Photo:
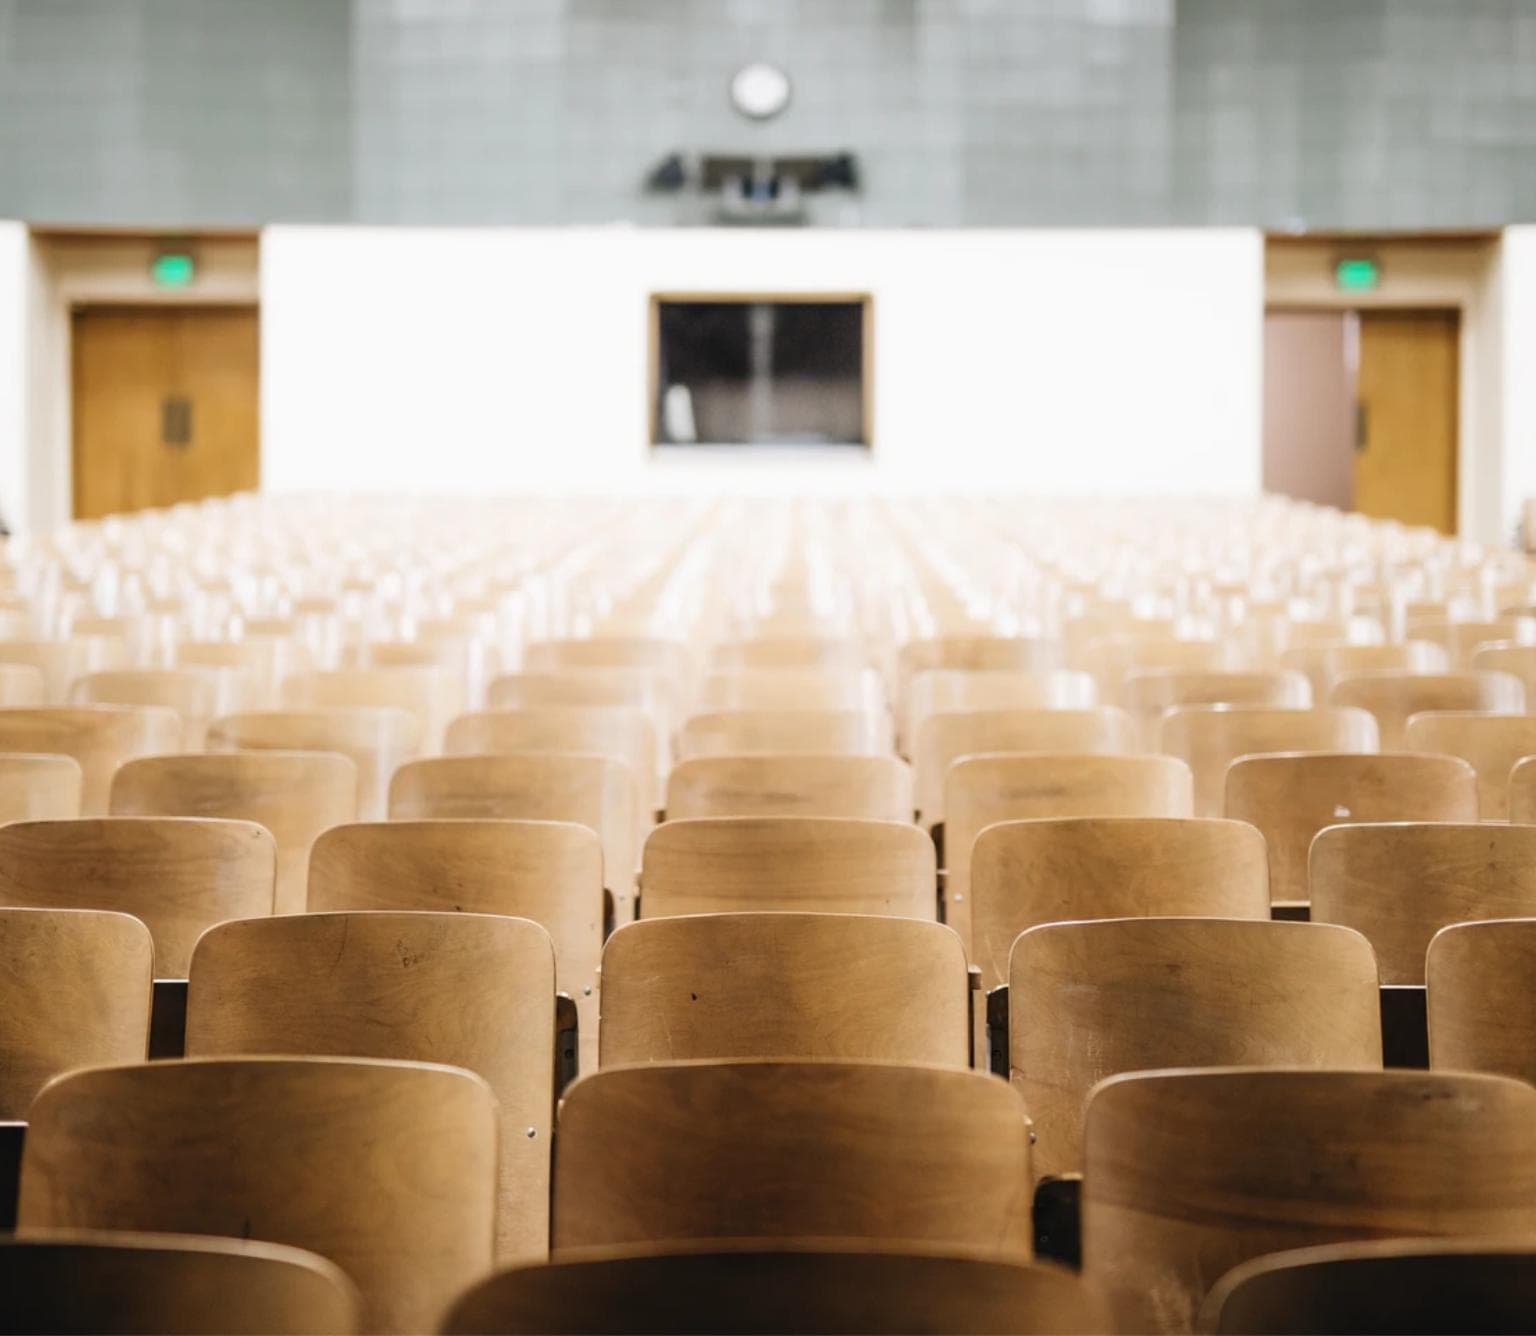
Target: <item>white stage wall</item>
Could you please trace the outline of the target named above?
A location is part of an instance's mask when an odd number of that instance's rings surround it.
[[[1516,528],[1524,499],[1536,497],[1536,224],[1504,229],[1501,260],[1502,284],[1501,298],[1503,331],[1503,471],[1501,492],[1507,537]]]
[[[29,335],[30,241],[27,228],[19,222],[0,221],[0,513],[14,530],[27,521],[27,435],[29,392],[28,377],[30,360],[27,353]]]

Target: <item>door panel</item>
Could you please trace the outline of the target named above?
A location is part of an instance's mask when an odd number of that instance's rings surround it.
[[[1355,468],[1355,507],[1363,514],[1454,532],[1456,527],[1459,316],[1455,311],[1364,311],[1359,315],[1358,428]]]
[[[256,488],[259,481],[258,322],[255,308],[191,307],[105,307],[78,309],[73,315],[74,515],[81,519],[172,504]]]
[[[1351,314],[1343,311],[1282,311],[1266,313],[1264,332],[1263,490],[1345,510],[1352,508],[1354,491],[1355,375],[1348,344]]]

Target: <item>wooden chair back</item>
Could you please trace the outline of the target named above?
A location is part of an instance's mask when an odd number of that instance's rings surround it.
[[[83,775],[82,767],[72,756],[7,752],[0,754],[0,822],[75,818],[80,815]]]
[[[237,710],[250,703],[239,696],[237,680],[226,674],[223,681],[214,669],[175,668],[107,670],[74,680],[67,697],[71,705],[110,705],[153,706],[171,709],[182,722],[181,748],[193,751],[203,748],[208,724],[217,715]]]
[[[1119,633],[1092,639],[1074,657],[1073,665],[1086,671],[1095,679],[1102,699],[1112,702],[1123,702],[1123,686],[1131,674],[1142,671],[1160,670],[1190,673],[1218,673],[1243,670],[1246,666],[1241,647],[1232,640],[1192,639],[1160,634]]]
[[[1231,1065],[1366,1068],[1382,1064],[1382,1043],[1376,963],[1367,939],[1351,930],[1319,924],[1202,918],[1127,918],[1047,924],[1027,930],[1014,943],[1009,966],[1010,1076],[1029,1109],[1035,1132],[1034,1165],[1040,1176],[1082,1171],[1082,1118],[1088,1093],[1104,1077],[1137,1070]]]
[[[80,811],[84,816],[100,816],[107,812],[110,783],[118,766],[133,757],[177,751],[181,741],[181,722],[172,711],[159,707],[103,706],[33,708],[0,708],[0,752],[40,753],[71,756],[81,769]]]
[[[1409,619],[1404,632],[1409,639],[1429,641],[1443,648],[1453,669],[1465,670],[1471,667],[1470,658],[1481,645],[1496,642],[1517,642],[1531,644],[1536,641],[1536,619],[1527,614],[1517,614],[1493,619],[1455,620],[1441,618]]]
[[[497,1146],[496,1100],[484,1080],[464,1070],[417,1063],[333,1059],[252,1057],[95,1068],[68,1074],[49,1084],[32,1106],[23,1156],[18,1222],[21,1234],[56,1228],[149,1231],[253,1238],[311,1249],[349,1274],[362,1296],[362,1331],[407,1333],[432,1330],[456,1296],[493,1265]]]
[[[1516,677],[1524,686],[1527,703],[1536,702],[1536,645],[1506,640],[1496,640],[1478,646],[1469,657],[1468,666],[1475,671],[1498,671]]]
[[[716,672],[740,669],[793,669],[812,668],[821,670],[860,671],[868,665],[868,654],[864,646],[854,639],[808,634],[758,636],[716,644],[710,655],[710,665]]]
[[[899,647],[896,657],[897,679],[902,687],[919,673],[931,670],[1035,672],[1059,668],[1063,663],[1060,643],[1042,639],[988,635],[953,634],[909,641]]]
[[[21,707],[36,708],[46,705],[48,701],[45,678],[41,669],[30,664],[0,663],[0,707]]]
[[[117,636],[81,635],[58,640],[16,639],[0,640],[0,664],[13,664],[36,669],[43,678],[46,705],[64,705],[70,685],[77,678],[105,669],[126,666],[127,644]]]
[[[1190,1331],[1205,1294],[1227,1270],[1254,1257],[1290,1248],[1376,1237],[1530,1235],[1536,1230],[1536,1089],[1504,1078],[1395,1070],[1362,1072],[1227,1068],[1144,1073],[1111,1078],[1094,1089],[1087,1108],[1082,1223],[1084,1278],[1107,1293],[1120,1331]]]
[[[762,754],[698,756],[680,762],[668,776],[666,806],[668,820],[718,816],[822,816],[911,822],[914,811],[911,768],[895,757],[819,754]]]
[[[1232,762],[1243,756],[1296,751],[1377,752],[1379,736],[1373,717],[1365,710],[1336,708],[1305,709],[1207,705],[1175,707],[1167,712],[1160,723],[1159,750],[1187,761],[1194,773],[1194,803],[1196,816],[1220,816],[1224,811],[1226,774]]]
[[[349,757],[333,752],[252,751],[147,757],[126,762],[113,777],[109,806],[113,816],[211,817],[256,822],[272,833],[276,849],[276,914],[297,914],[305,909],[310,849],[322,831],[357,819],[358,784],[356,764]]]
[[[1444,648],[1427,641],[1409,640],[1400,642],[1363,644],[1330,642],[1292,646],[1281,653],[1278,660],[1282,667],[1302,672],[1307,676],[1312,688],[1314,703],[1326,702],[1334,682],[1345,674],[1389,670],[1436,673],[1448,671],[1450,665]]]
[[[1454,711],[1436,711],[1410,715],[1405,728],[1406,747],[1411,750],[1457,756],[1471,764],[1477,775],[1480,818],[1485,821],[1505,821],[1509,819],[1509,775],[1516,762],[1536,754],[1536,716]]]
[[[44,909],[92,909],[132,915],[144,922],[153,937],[155,977],[185,978],[193,944],[205,929],[228,919],[268,916],[274,911],[275,853],[272,835],[252,822],[207,819],[112,817],[14,823],[0,827],[0,905]]]
[[[237,673],[244,679],[246,691],[252,693],[253,703],[247,708],[260,709],[276,705],[278,684],[292,673],[308,670],[312,665],[312,656],[305,647],[287,636],[248,635],[237,641],[213,641],[183,640],[176,645],[173,655],[175,666],[189,668],[209,668]]]
[[[0,908],[0,976],[4,981],[5,1003],[0,1013],[0,1120],[23,1120],[33,1098],[52,1077],[76,1067],[143,1061],[147,1052],[153,972],[153,943],[145,924],[128,915],[90,910]]]
[[[547,1257],[551,1117],[554,1103],[555,959],[550,935],[529,919],[470,913],[360,912],[326,913],[221,924],[203,935],[193,955],[187,996],[186,1053],[190,1057],[272,1054],[398,1059],[463,1067],[484,1078],[496,1096],[501,1132],[497,1203],[497,1258],[504,1262]]]
[[[284,708],[297,709],[363,707],[403,710],[415,717],[420,727],[419,751],[429,755],[439,752],[448,723],[462,712],[466,704],[464,683],[443,668],[423,666],[395,666],[300,672],[285,678],[280,693]]]
[[[932,841],[914,825],[894,822],[796,817],[728,817],[666,822],[651,833],[642,852],[641,913],[647,919],[677,915],[777,911],[890,915],[931,920],[937,917],[936,863]]]
[[[281,751],[332,751],[350,758],[358,769],[357,812],[364,819],[380,819],[385,813],[389,781],[396,767],[418,754],[422,732],[419,718],[407,711],[390,707],[349,706],[240,713],[214,720],[208,729],[208,751],[276,750]]]
[[[603,950],[600,1056],[603,1066],[692,1059],[760,1058],[862,1060],[968,1066],[970,990],[964,951],[954,932],[934,922],[871,916],[787,913],[735,913],[650,919],[621,927]]]
[[[1495,919],[1480,916],[1484,921],[1456,923],[1443,928],[1431,938],[1425,961],[1430,1066],[1437,1069],[1488,1072],[1536,1083],[1536,1007],[1532,1003],[1536,964],[1536,917]]]
[[[1336,706],[1353,706],[1369,710],[1377,720],[1383,750],[1402,750],[1408,747],[1406,729],[1408,718],[1416,713],[1447,710],[1518,714],[1525,710],[1524,688],[1518,678],[1496,671],[1425,673],[1385,671],[1346,674],[1337,679],[1330,692],[1329,703]]]
[[[693,715],[684,721],[678,737],[678,753],[681,758],[762,753],[815,753],[849,755],[888,755],[892,749],[885,721],[861,710],[786,709],[782,710],[726,710]]]
[[[572,668],[642,668],[661,673],[678,684],[688,681],[695,671],[693,654],[683,643],[654,637],[614,635],[579,639],[548,640],[530,643],[524,648],[523,669],[539,672],[557,672]]]
[[[1266,850],[1260,833],[1245,823],[1215,819],[1109,817],[1013,821],[986,827],[977,837],[972,854],[973,964],[980,968],[982,987],[990,989],[1007,981],[1010,953],[1019,934],[1038,925],[1062,921],[1140,917],[1198,917],[1269,920],[1270,912]]]
[[[1144,745],[1150,748],[1157,746],[1163,712],[1176,707],[1198,705],[1220,705],[1282,709],[1310,709],[1313,703],[1310,683],[1303,674],[1292,670],[1215,671],[1168,669],[1137,669],[1127,674],[1121,685],[1119,703],[1138,720]]]
[[[1097,685],[1087,673],[1053,668],[1039,671],[931,669],[916,674],[907,684],[903,700],[901,734],[903,748],[909,753],[923,721],[934,714],[987,710],[1044,709],[1084,709],[1099,705]]]
[[[486,704],[489,711],[538,710],[550,707],[624,707],[641,710],[651,718],[660,738],[668,734],[677,716],[676,686],[664,674],[644,668],[568,668],[556,671],[511,673],[498,676],[488,686]]]
[[[1471,766],[1456,757],[1395,752],[1371,755],[1312,752],[1251,756],[1238,760],[1229,768],[1226,789],[1226,816],[1253,824],[1263,833],[1269,852],[1271,894],[1276,902],[1304,902],[1309,899],[1308,858],[1314,837],[1327,826],[1368,822],[1475,822],[1478,816],[1476,775]]]
[[[113,1231],[70,1230],[37,1237],[0,1237],[0,1292],[7,1296],[0,1314],[0,1332],[154,1332],[169,1336],[200,1336],[213,1331],[240,1331],[278,1336],[305,1336],[318,1331],[350,1336],[358,1331],[360,1300],[354,1285],[336,1265],[303,1249],[249,1240]]]
[[[605,1069],[580,1080],[565,1094],[558,1121],[552,1236],[554,1253],[585,1247],[706,1240],[829,1239],[983,1249],[1025,1260],[1030,1254],[1030,1156],[1023,1103],[1005,1083],[972,1070],[878,1063],[737,1061],[675,1063]]]
[[[757,668],[714,672],[701,683],[695,705],[700,712],[811,710],[826,711],[856,711],[874,714],[884,709],[884,691],[873,669],[835,670],[816,668]]]

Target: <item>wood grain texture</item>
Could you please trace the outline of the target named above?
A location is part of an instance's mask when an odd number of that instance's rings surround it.
[[[204,934],[193,955],[187,1000],[186,1051],[188,1057],[276,1054],[396,1059],[461,1066],[484,1078],[496,1096],[501,1131],[497,1202],[497,1259],[506,1263],[547,1257],[551,1126],[554,1097],[555,960],[550,936],[529,919],[471,913],[325,913],[223,924]]]
[[[736,913],[651,919],[620,927],[608,941],[602,956],[600,1060],[604,1066],[691,1059],[760,1058],[863,1060],[969,1066],[969,983],[964,952],[956,935],[938,923],[870,916],[784,913]]]
[[[1381,822],[1475,822],[1478,818],[1476,773],[1460,758],[1397,752],[1372,755],[1313,752],[1251,756],[1236,761],[1227,771],[1226,816],[1255,824],[1265,837],[1269,855],[1271,895],[1277,901],[1309,900],[1309,854],[1314,837],[1327,826]]]
[[[1371,714],[1363,710],[1334,708],[1304,709],[1206,705],[1174,707],[1162,719],[1159,735],[1159,750],[1187,761],[1194,773],[1195,816],[1223,816],[1227,773],[1231,764],[1241,756],[1295,751],[1372,752],[1379,750],[1379,734]]]
[[[1497,714],[1466,711],[1435,711],[1411,714],[1404,729],[1407,749],[1456,756],[1468,762],[1477,773],[1479,813],[1483,821],[1505,821],[1509,819],[1508,793],[1510,772],[1517,762],[1536,753],[1536,716]]]
[[[70,755],[80,766],[82,774],[80,806],[83,816],[99,816],[107,812],[110,783],[117,767],[132,757],[176,751],[181,743],[181,722],[172,711],[160,707],[100,706],[0,709],[0,751]]]
[[[1210,705],[1261,707],[1280,709],[1308,709],[1313,705],[1311,685],[1303,674],[1289,670],[1216,671],[1173,669],[1133,669],[1122,681],[1118,703],[1138,720],[1145,746],[1157,746],[1161,719],[1165,710],[1181,706]]]
[[[0,822],[74,818],[80,815],[83,775],[79,762],[67,755],[8,752],[0,754]]]
[[[397,708],[357,706],[247,712],[217,718],[209,726],[207,744],[208,751],[265,750],[334,751],[354,761],[358,775],[357,811],[365,819],[379,819],[385,814],[389,781],[395,769],[419,753],[422,730],[417,716]]]
[[[420,751],[429,755],[440,751],[447,726],[466,706],[464,683],[445,669],[425,666],[396,666],[297,672],[284,679],[279,696],[286,708],[366,707],[402,709],[415,717],[421,727]]]
[[[673,767],[667,783],[666,814],[672,820],[719,816],[822,816],[907,822],[913,818],[912,774],[907,764],[891,756],[855,756],[803,753],[695,756]]]
[[[354,1285],[337,1266],[314,1253],[282,1245],[245,1240],[116,1231],[67,1230],[33,1236],[0,1238],[0,1333],[85,1332],[172,1336],[308,1336],[316,1331],[349,1335],[358,1331],[360,1300]]]
[[[1112,756],[1001,753],[966,756],[950,764],[944,786],[946,884],[945,889],[946,922],[959,933],[969,952],[973,948],[971,876],[973,846],[982,829],[1000,822],[1040,818],[1087,817],[1191,817],[1194,785],[1189,767],[1177,758],[1158,756]]]
[[[1009,969],[1011,1078],[1028,1108],[1036,1131],[1035,1170],[1041,1176],[1082,1171],[1082,1114],[1089,1091],[1105,1077],[1136,1070],[1230,1065],[1359,1068],[1381,1066],[1382,1050],[1377,969],[1368,941],[1354,931],[1320,924],[1193,918],[1129,918],[1043,925],[1026,931],[1014,942]]]
[[[1260,1336],[1265,1333],[1293,1333],[1297,1336],[1327,1336],[1339,1332],[1380,1333],[1463,1331],[1497,1332],[1526,1330],[1536,1303],[1536,1245],[1492,1239],[1434,1239],[1426,1240],[1376,1240],[1293,1249],[1256,1258],[1231,1270],[1213,1288],[1202,1307],[1198,1330],[1230,1336]]]
[[[950,765],[963,756],[1011,752],[1128,754],[1136,750],[1135,724],[1131,717],[1117,707],[1102,706],[1082,709],[988,710],[941,713],[929,716],[918,729],[912,753],[917,807],[921,821],[929,827],[944,818],[944,779]]]
[[[1288,1248],[1377,1237],[1518,1235],[1536,1232],[1536,1089],[1496,1077],[1402,1071],[1372,1072],[1219,1069],[1144,1073],[1111,1078],[1093,1091],[1086,1111],[1082,1275],[1108,1295],[1121,1331],[1190,1331],[1206,1291],[1229,1269],[1254,1257]]]
[[[1343,674],[1330,690],[1329,703],[1336,706],[1352,706],[1368,710],[1377,720],[1383,750],[1407,749],[1406,729],[1408,718],[1417,712],[1451,710],[1520,714],[1525,708],[1524,690],[1518,678],[1496,671],[1433,673],[1382,671]]]
[[[347,756],[330,752],[249,751],[149,757],[126,762],[115,774],[109,798],[113,816],[162,816],[211,817],[257,822],[272,834],[276,847],[276,914],[297,914],[305,910],[310,849],[315,839],[330,827],[357,820],[357,765]]]
[[[0,1080],[0,1120],[24,1120],[33,1097],[53,1076],[79,1066],[144,1061],[148,1046],[154,947],[147,927],[129,915],[88,910],[4,908],[0,910]]]
[[[306,1248],[326,1257],[348,1274],[361,1292],[363,1332],[431,1331],[456,1295],[492,1268],[498,1132],[494,1097],[484,1080],[461,1069],[414,1063],[310,1058],[233,1058],[90,1069],[58,1078],[33,1103],[23,1159],[17,1230],[25,1235],[44,1228],[120,1229],[251,1238]]]
[[[211,819],[112,817],[61,821],[20,822],[0,827],[0,905],[57,909],[96,909],[132,915],[145,923],[154,939],[155,977],[184,979],[193,946],[204,929],[229,919],[268,916],[274,908],[275,850],[272,835],[255,823]]]
[[[1064,1269],[981,1256],[966,1256],[883,1247],[877,1251],[784,1243],[722,1251],[589,1250],[581,1258],[503,1272],[477,1286],[456,1305],[443,1329],[458,1336],[474,1333],[691,1333],[795,1333],[801,1336],[831,1332],[877,1336],[896,1331],[927,1336],[955,1333],[1097,1333],[1109,1330],[1107,1309],[1082,1281]]]
[[[1031,1178],[1025,1109],[1007,1084],[976,1072],[906,1065],[740,1061],[683,1063],[608,1069],[582,1079],[568,1090],[559,1117],[552,1234],[554,1252],[597,1245],[786,1237],[878,1241],[993,1250],[1022,1259],[1030,1255]]]
[[[976,840],[972,865],[974,963],[980,970],[984,989],[1007,982],[1009,955],[1019,934],[1040,924],[1071,920],[1143,917],[1269,918],[1268,864],[1263,838],[1250,824],[1221,819],[1123,818],[1048,819],[1002,823],[986,828]]]
[[[934,714],[986,710],[1043,709],[1077,709],[1093,707],[1099,703],[1097,684],[1087,673],[1057,669],[1030,671],[992,670],[928,669],[917,673],[908,681],[903,698],[901,736],[904,749],[910,750],[923,721]]]
[[[1402,642],[1373,644],[1329,643],[1294,645],[1281,653],[1281,666],[1303,672],[1310,679],[1315,703],[1326,702],[1335,681],[1349,673],[1391,670],[1431,673],[1448,671],[1449,661],[1444,649],[1430,642],[1410,639]]]
[[[891,741],[886,723],[876,715],[860,710],[790,709],[738,709],[695,714],[684,720],[678,736],[679,757],[765,753],[814,753],[850,755],[877,755],[891,753]]]
[[[682,914],[775,911],[882,914],[931,920],[937,917],[937,878],[933,842],[915,826],[903,823],[791,817],[734,817],[667,822],[651,833],[642,854],[642,915],[650,919]]]
[[[1425,964],[1431,1068],[1488,1072],[1536,1082],[1536,918],[1493,919],[1483,913],[1481,922],[1462,922],[1442,928],[1430,941]],[[1536,915],[1536,907],[1524,912]]]

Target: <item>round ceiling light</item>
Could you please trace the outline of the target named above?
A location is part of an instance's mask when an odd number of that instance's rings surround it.
[[[790,99],[791,85],[788,75],[777,66],[764,62],[753,62],[744,66],[735,73],[730,84],[730,97],[733,107],[742,115],[752,119],[765,120],[777,115],[784,110]]]

